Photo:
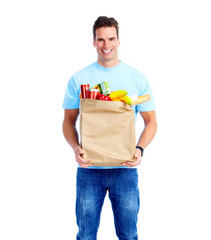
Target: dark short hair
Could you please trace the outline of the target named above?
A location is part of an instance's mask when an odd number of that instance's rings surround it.
[[[95,40],[96,36],[96,29],[103,27],[114,27],[116,28],[117,38],[119,38],[119,27],[118,23],[115,19],[111,17],[109,18],[105,16],[102,16],[98,17],[93,26],[93,36]]]

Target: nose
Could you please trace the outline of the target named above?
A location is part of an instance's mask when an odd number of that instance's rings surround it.
[[[105,48],[109,46],[109,44],[108,40],[105,40],[104,42],[104,46]]]

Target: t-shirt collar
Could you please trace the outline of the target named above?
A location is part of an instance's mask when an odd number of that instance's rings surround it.
[[[109,72],[115,71],[116,70],[120,68],[122,64],[121,60],[120,60],[118,65],[114,66],[116,67],[107,68],[102,66],[97,63],[99,62],[95,62],[95,64],[96,68],[102,71]]]

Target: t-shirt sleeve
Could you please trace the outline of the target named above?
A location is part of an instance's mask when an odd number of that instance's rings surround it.
[[[152,98],[148,101],[144,103],[140,104],[135,107],[137,107],[137,111],[143,112],[150,111],[154,111],[156,108],[154,99],[152,91],[150,84],[148,80],[145,76],[143,76],[142,81],[139,82],[139,96],[148,95],[152,96],[150,97]]]
[[[79,94],[80,89],[78,89],[75,81],[74,76],[72,76],[69,81],[67,86],[64,98],[63,104],[63,108],[66,109],[75,109],[79,108],[80,101]]]

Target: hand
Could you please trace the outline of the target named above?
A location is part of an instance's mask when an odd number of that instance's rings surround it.
[[[138,149],[136,149],[134,157],[136,158],[136,161],[134,162],[129,162],[129,161],[121,164],[124,166],[129,167],[131,167],[138,166],[141,162],[141,151]]]
[[[74,149],[75,155],[76,160],[82,168],[86,168],[94,165],[93,164],[89,162],[92,160],[88,159],[85,159],[81,157],[81,154],[83,154],[83,149],[79,146],[78,146]]]

